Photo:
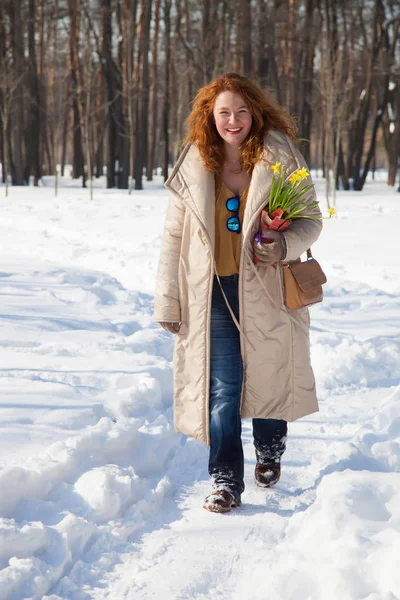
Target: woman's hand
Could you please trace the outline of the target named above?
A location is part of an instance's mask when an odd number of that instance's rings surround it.
[[[272,230],[263,231],[263,237],[273,240],[269,243],[254,241],[254,253],[258,260],[258,266],[265,267],[274,264],[283,259],[285,254],[285,246],[283,236],[280,232]]]
[[[174,322],[159,322],[160,326],[167,331],[173,334],[175,334],[179,333],[180,327],[180,323]]]

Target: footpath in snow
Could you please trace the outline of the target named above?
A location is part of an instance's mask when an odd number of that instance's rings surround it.
[[[400,224],[400,198],[381,181],[369,182],[363,194],[338,192],[336,218],[325,223],[324,233],[313,249],[328,275],[324,303],[311,309],[312,358],[318,386],[321,412],[291,424],[279,485],[271,491],[260,490],[253,484],[254,456],[249,421],[244,422],[246,489],[241,507],[224,516],[208,513],[201,508],[203,496],[209,491],[206,447],[175,433],[172,424],[172,337],[151,321],[154,284],[167,198],[159,179],[145,191],[128,194],[97,189],[92,203],[86,190],[65,186],[55,200],[51,187],[11,189],[9,200],[1,196],[0,257],[0,600],[70,600],[211,600],[221,597],[231,600],[400,600],[400,372],[400,266],[394,244]],[[323,182],[316,184],[323,205]]]

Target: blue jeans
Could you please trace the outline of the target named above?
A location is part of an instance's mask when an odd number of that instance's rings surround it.
[[[211,319],[210,392],[210,432],[211,442],[209,462],[209,474],[213,478],[215,487],[219,489],[228,489],[237,499],[244,490],[244,460],[241,433],[240,405],[243,374],[239,332],[232,318],[221,291],[217,278],[214,277],[212,298]],[[284,451],[287,432],[287,422],[283,420],[254,418],[253,423],[253,435],[257,461],[266,464],[279,461]],[[237,320],[239,321],[238,275],[220,277],[222,286]]]

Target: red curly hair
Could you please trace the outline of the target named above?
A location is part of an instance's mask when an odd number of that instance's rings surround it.
[[[276,129],[288,135],[295,142],[297,126],[294,118],[290,115],[272,99],[266,96],[256,83],[248,78],[232,72],[220,76],[199,90],[193,102],[192,110],[186,121],[187,133],[184,140],[184,144],[189,142],[197,146],[204,165],[207,170],[217,174],[221,172],[225,158],[224,149],[224,142],[220,136],[213,122],[213,108],[217,96],[224,91],[230,91],[240,94],[248,106],[252,115],[252,123],[250,131],[246,139],[241,146],[241,167],[250,175],[254,166],[262,157],[264,138],[270,129]]]

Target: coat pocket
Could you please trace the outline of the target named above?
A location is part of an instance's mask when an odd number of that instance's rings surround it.
[[[185,331],[189,324],[189,309],[190,311],[189,303],[188,276],[185,258],[181,255],[179,263],[178,275],[179,281],[179,296],[181,312],[181,321]]]
[[[197,235],[199,238],[203,246],[206,246],[206,243],[203,232],[202,233],[201,229],[198,229],[197,231]]]

